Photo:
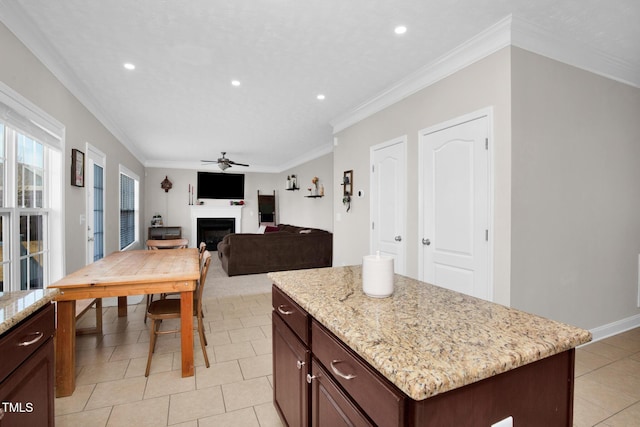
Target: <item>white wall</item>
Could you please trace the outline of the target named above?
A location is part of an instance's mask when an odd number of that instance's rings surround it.
[[[341,202],[341,195],[334,194],[334,265],[360,264],[362,256],[369,253],[369,150],[371,146],[405,135],[407,136],[407,233],[407,275],[418,278],[418,249],[421,238],[418,234],[418,133],[421,129],[491,106],[494,112],[494,167],[495,173],[494,232],[495,259],[493,268],[495,301],[506,304],[510,302],[510,213],[511,178],[510,174],[511,148],[510,49],[506,48],[408,97],[337,134],[338,143],[334,151],[334,182],[341,182],[343,171],[354,170],[354,190],[364,190],[366,197],[353,199],[351,210],[347,213]]]
[[[514,47],[512,54],[513,87],[512,302],[513,306],[591,329],[640,314],[637,304],[638,292],[638,255],[640,251],[640,90]]]
[[[105,229],[105,252],[109,253],[119,249],[119,164],[123,165],[141,177],[140,189],[144,189],[144,167],[51,73],[4,25],[0,22],[0,49],[3,59],[0,69],[0,80],[63,124],[66,129],[65,151],[62,156],[64,160],[65,222],[65,269],[67,273],[74,271],[85,265],[86,225],[80,222],[80,214],[85,212],[86,196],[85,188],[70,186],[70,169],[71,149],[75,148],[84,151],[87,142],[105,153],[107,159],[105,175],[106,196]],[[141,219],[145,215],[141,211]]]

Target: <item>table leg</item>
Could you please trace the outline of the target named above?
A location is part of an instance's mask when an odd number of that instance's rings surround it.
[[[75,383],[76,379],[75,370],[75,351],[76,325],[75,318],[76,300],[57,301],[57,319],[56,342],[55,348],[56,356],[56,397],[62,397],[72,395],[75,389]]]
[[[180,302],[181,300],[181,342],[182,368],[182,377],[194,376],[194,363],[193,340],[193,291],[181,292]]]
[[[125,296],[119,296],[118,299],[118,317],[127,317],[127,297]]]

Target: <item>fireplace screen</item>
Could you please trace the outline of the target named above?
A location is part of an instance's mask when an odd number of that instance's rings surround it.
[[[206,244],[209,251],[217,251],[217,244],[223,239],[225,235],[235,232],[235,218],[197,218],[197,244],[204,241]]]

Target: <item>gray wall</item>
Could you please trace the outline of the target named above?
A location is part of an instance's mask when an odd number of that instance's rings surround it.
[[[586,328],[606,330],[612,324],[638,324],[638,257],[640,247],[640,90],[514,47],[508,47],[379,112],[337,134],[338,142],[334,152],[334,180],[338,183],[344,170],[354,169],[355,188],[369,191],[369,147],[406,134],[408,139],[407,192],[407,222],[409,239],[418,233],[418,130],[491,105],[494,113],[494,266],[494,298],[497,302]],[[338,198],[334,196],[334,216],[341,215],[334,225],[334,265],[357,264],[369,249],[369,202],[367,197],[355,200],[351,212],[346,214]],[[408,246],[407,274],[416,277],[418,273],[418,245],[413,239]]]
[[[512,306],[588,328],[592,328],[640,314],[637,304],[638,288],[638,257],[640,247],[640,90],[514,47],[512,51],[513,137],[512,180]]]
[[[333,209],[336,194],[341,194],[341,187],[333,185],[333,152],[278,174],[279,208],[279,222],[294,225],[323,229],[329,231],[333,231]],[[305,198],[310,193],[307,189],[312,186],[311,181],[313,177],[319,177],[319,183],[324,186],[325,194],[324,198]],[[284,191],[287,175],[296,174],[300,191]]]
[[[84,151],[87,142],[104,152],[107,158],[105,182],[106,187],[105,240],[106,254],[119,249],[119,164],[122,164],[141,177],[141,189],[144,189],[144,167],[49,71],[4,25],[0,22],[0,53],[4,59],[0,68],[0,80],[66,126],[66,135],[63,170],[65,174],[64,184],[65,200],[64,212],[65,220],[65,266],[67,274],[85,265],[86,225],[80,223],[80,214],[85,212],[85,188],[74,187],[70,185],[70,169],[71,149],[75,148]],[[141,211],[141,218],[145,217]]]
[[[355,198],[348,214],[341,202],[341,194],[334,195],[334,265],[361,264],[362,256],[369,253],[369,151],[370,147],[403,135],[407,135],[407,186],[406,190],[407,210],[407,275],[418,278],[418,247],[421,236],[418,235],[418,134],[420,130],[468,113],[492,106],[494,117],[494,156],[493,160],[495,172],[494,235],[495,257],[493,269],[494,279],[494,300],[506,304],[510,302],[510,250],[511,138],[510,49],[506,48],[496,53],[377,113],[337,134],[338,143],[334,151],[334,182],[341,182],[343,171],[354,170],[354,190],[364,190],[365,198]]]

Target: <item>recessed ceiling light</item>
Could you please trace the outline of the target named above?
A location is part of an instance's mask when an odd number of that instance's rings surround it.
[[[325,95],[323,94],[318,94],[317,97],[318,100],[323,100],[325,99]]]
[[[233,80],[232,79],[231,84],[236,87],[240,86],[240,84],[241,84],[239,80]]]
[[[398,25],[400,26],[396,26],[394,30],[395,34],[401,35],[406,33],[407,31],[407,27],[402,25]]]
[[[134,64],[130,63],[126,63],[123,65],[125,69],[130,70],[134,70],[136,68]]]

